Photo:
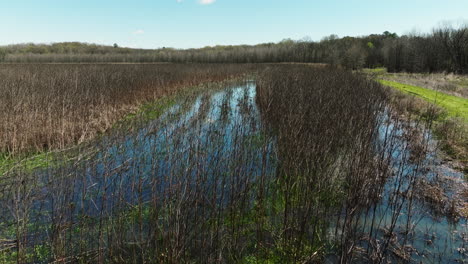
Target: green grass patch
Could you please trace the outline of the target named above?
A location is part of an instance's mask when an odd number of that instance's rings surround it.
[[[164,97],[158,100],[152,102],[146,103],[140,107],[136,113],[129,113],[120,121],[117,123],[124,123],[137,118],[144,121],[148,121],[153,120],[158,118],[169,108],[176,104],[175,96],[169,97]]]
[[[384,67],[381,67],[377,68],[369,68],[363,69],[364,74],[365,73],[376,74],[385,74],[387,73],[387,69]]]
[[[468,99],[460,97],[450,95],[437,91],[416,86],[403,84],[398,82],[391,81],[385,80],[378,80],[382,84],[399,90],[404,92],[421,98],[429,102],[439,106],[445,109],[450,117],[460,117],[464,119],[464,120],[468,120]]]
[[[31,171],[37,168],[43,168],[53,166],[57,164],[57,158],[60,156],[55,152],[41,152],[37,153],[25,153],[21,155],[17,156],[8,156],[4,154],[0,154],[0,177],[6,173],[16,167],[20,168],[24,171]],[[62,154],[61,159],[67,159]]]

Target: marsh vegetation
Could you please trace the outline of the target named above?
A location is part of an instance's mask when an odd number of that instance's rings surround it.
[[[395,104],[388,89],[363,75],[331,67],[301,65],[3,65],[0,72],[4,78],[0,81],[4,104],[2,126],[2,151],[17,159],[14,165],[2,170],[0,181],[0,262],[39,263],[57,262],[72,263],[240,263],[401,262],[431,261],[444,263],[466,259],[467,253],[466,206],[468,199],[461,174],[442,166],[434,153],[436,146],[429,129],[432,121],[429,110],[425,118],[411,119],[403,117],[402,112],[410,107],[410,100]],[[33,150],[49,157],[34,166],[20,161]]]
[[[18,64],[14,65],[0,65],[0,138],[0,153],[10,156],[26,152],[35,152],[62,149],[70,145],[83,142],[108,129],[116,122],[128,114],[137,112],[140,106],[165,96],[171,96],[183,88],[207,82],[212,82],[239,76],[249,71],[249,65],[224,65],[220,67],[214,65],[154,64],[150,65],[136,64],[80,64],[31,64],[25,65]]]

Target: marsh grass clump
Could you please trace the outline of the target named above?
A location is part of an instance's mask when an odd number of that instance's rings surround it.
[[[302,262],[312,261],[307,256],[320,256],[313,261],[334,260],[342,263],[365,262],[381,263],[387,261],[415,261],[418,257],[417,250],[410,241],[414,240],[418,221],[425,216],[424,198],[416,194],[417,179],[427,179],[432,172],[429,168],[430,156],[434,146],[429,129],[439,113],[430,108],[426,110],[427,114],[417,119],[407,119],[404,114],[413,106],[411,101],[396,101],[388,89],[364,76],[335,68],[298,65],[286,66],[271,66],[260,74],[257,84],[257,100],[265,125],[276,138],[278,155],[275,192],[281,205],[277,218],[281,232],[276,236],[277,246],[282,245],[278,255],[283,261]],[[452,256],[453,252],[444,251],[440,256]],[[424,258],[432,258],[431,252]]]
[[[273,67],[263,72],[258,81],[258,100],[262,114],[278,138],[279,165],[278,174],[278,188],[284,199],[283,203],[282,228],[285,232],[281,235],[284,243],[291,245],[296,250],[303,251],[305,242],[325,252],[322,239],[328,235],[331,220],[336,213],[341,211],[345,212],[344,219],[338,220],[334,233],[341,233],[338,243],[344,255],[351,250],[355,231],[354,226],[360,210],[377,201],[387,174],[385,160],[376,161],[377,150],[375,145],[382,113],[387,103],[387,94],[378,84],[346,71],[330,68],[297,67]]]

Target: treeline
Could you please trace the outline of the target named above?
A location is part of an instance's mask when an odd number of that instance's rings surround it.
[[[25,44],[0,47],[0,61],[13,63],[46,62],[138,62],[142,63],[159,62],[244,63],[269,63],[286,62],[327,63],[353,69],[381,67],[387,67],[389,71],[396,72],[402,71],[413,72],[449,72],[464,73],[468,72],[468,26],[455,27],[451,26],[444,26],[434,29],[431,33],[423,34],[412,34],[400,36],[387,31],[381,34],[375,34],[359,37],[346,37],[340,38],[335,35],[330,35],[317,42],[305,40],[296,41],[288,39],[277,43],[269,43],[256,45],[220,46],[181,50],[172,48],[146,49],[138,49],[122,48],[115,44],[111,46],[104,46],[74,42],[68,43],[58,43],[50,45],[40,44]]]

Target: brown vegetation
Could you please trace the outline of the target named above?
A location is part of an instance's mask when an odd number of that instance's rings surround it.
[[[444,175],[439,175],[431,180],[419,179],[416,184],[415,193],[416,197],[421,200],[427,205],[429,206],[436,217],[445,216],[453,220],[459,220],[461,217],[468,218],[468,184],[462,179],[455,178]],[[450,195],[447,193],[453,193]]]
[[[222,80],[248,72],[250,68],[245,65],[211,65],[207,64],[191,65],[181,64],[129,65],[56,65],[33,64],[29,65],[0,65],[0,135],[0,153],[15,154],[26,151],[41,151],[62,148],[70,144],[82,142],[107,129],[126,114],[135,110],[142,104],[176,92],[184,87],[196,85],[205,82]]]
[[[278,67],[268,70],[262,74],[258,83],[258,101],[263,114],[271,127],[278,134],[278,149],[280,160],[278,175],[280,194],[284,197],[283,228],[283,241],[296,251],[304,253],[304,240],[313,245],[320,244],[319,238],[324,237],[330,222],[336,223],[334,230],[339,247],[341,262],[350,262],[354,258],[353,253],[361,234],[356,227],[360,215],[380,199],[383,185],[390,173],[385,155],[386,148],[377,151],[375,143],[381,120],[381,115],[387,104],[387,94],[380,85],[361,76],[355,76],[350,72],[329,68],[310,68],[297,66],[297,67]],[[331,216],[336,212],[342,212],[337,219]]]

